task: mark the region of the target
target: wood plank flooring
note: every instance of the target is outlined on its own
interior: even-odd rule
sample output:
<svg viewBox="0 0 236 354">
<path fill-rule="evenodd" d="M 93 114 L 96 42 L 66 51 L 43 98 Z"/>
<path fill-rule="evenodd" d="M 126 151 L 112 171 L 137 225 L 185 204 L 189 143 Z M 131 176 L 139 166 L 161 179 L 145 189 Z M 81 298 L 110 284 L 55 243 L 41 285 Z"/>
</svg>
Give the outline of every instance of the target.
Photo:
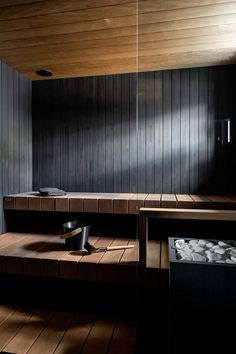
<svg viewBox="0 0 236 354">
<path fill-rule="evenodd" d="M 101 237 L 90 237 L 88 241 L 96 247 L 119 246 L 133 244 L 135 248 L 117 250 L 88 254 L 86 250 L 78 251 L 67 251 L 65 241 L 60 239 L 57 235 L 9 233 L 0 235 L 0 273 L 14 274 L 32 276 L 37 276 L 70 279 L 78 279 L 84 281 L 91 281 L 103 283 L 135 284 L 137 281 L 137 275 L 139 256 L 138 248 L 139 244 L 137 240 L 131 239 L 117 239 Z M 149 241 L 147 251 L 147 270 L 152 276 L 150 280 L 151 284 L 154 276 L 155 282 L 163 269 L 164 273 L 168 267 L 168 252 L 167 241 Z"/>
<path fill-rule="evenodd" d="M 77 313 L 57 312 L 49 310 L 40 309 L 18 308 L 6 305 L 0 305 L 0 350 L 7 353 L 24 354 L 50 353 L 61 354 L 95 354 L 114 354 L 118 353 L 129 354 L 133 354 L 136 332 L 136 323 L 131 320 L 126 320 L 109 317 L 102 317 Z"/>
<path fill-rule="evenodd" d="M 65 196 L 59 197 L 41 197 L 38 192 L 29 192 L 20 194 L 5 196 L 4 199 L 4 209 L 43 211 L 80 212 L 93 213 L 126 214 L 138 214 L 140 208 L 145 207 L 160 208 L 182 208 L 213 209 L 236 210 L 236 196 L 226 195 L 199 195 L 177 194 L 153 194 L 119 193 L 69 193 Z"/>
</svg>

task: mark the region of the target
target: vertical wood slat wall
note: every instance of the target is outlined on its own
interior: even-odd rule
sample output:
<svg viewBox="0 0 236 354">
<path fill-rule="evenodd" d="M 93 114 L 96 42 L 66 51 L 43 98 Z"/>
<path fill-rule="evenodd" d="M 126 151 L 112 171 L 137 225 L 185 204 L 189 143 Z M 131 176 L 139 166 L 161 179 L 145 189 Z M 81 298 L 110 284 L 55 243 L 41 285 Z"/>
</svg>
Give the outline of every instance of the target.
<svg viewBox="0 0 236 354">
<path fill-rule="evenodd" d="M 32 190 L 32 134 L 31 101 L 31 82 L 25 77 L 4 63 L 0 61 L 0 233 L 4 231 L 5 226 L 4 221 L 2 200 L 4 195 Z"/>
<path fill-rule="evenodd" d="M 34 189 L 44 186 L 54 186 L 69 191 L 113 192 L 179 193 L 232 193 L 236 191 L 234 182 L 235 169 L 230 160 L 234 157 L 235 147 L 233 135 L 236 130 L 233 86 L 235 81 L 235 66 L 223 66 L 221 67 L 199 68 L 119 75 L 35 82 L 33 84 L 33 115 Z M 217 141 L 216 128 L 216 120 L 230 118 L 232 139 L 231 143 L 222 145 Z"/>
</svg>

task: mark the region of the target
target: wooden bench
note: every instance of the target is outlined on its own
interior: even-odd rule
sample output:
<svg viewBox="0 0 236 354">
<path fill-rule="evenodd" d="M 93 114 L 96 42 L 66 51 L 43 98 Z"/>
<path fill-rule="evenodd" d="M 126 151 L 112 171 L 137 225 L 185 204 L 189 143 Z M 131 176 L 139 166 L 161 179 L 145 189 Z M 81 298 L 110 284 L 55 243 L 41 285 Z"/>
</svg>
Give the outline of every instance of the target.
<svg viewBox="0 0 236 354">
<path fill-rule="evenodd" d="M 204 209 L 221 209 L 236 210 L 236 196 L 204 195 L 172 194 L 160 194 L 114 193 L 68 193 L 67 195 L 60 197 L 42 197 L 36 192 L 29 192 L 4 197 L 4 210 L 20 210 L 43 211 L 72 212 L 119 214 L 138 214 L 140 208 L 144 207 L 149 208 L 173 208 Z"/>
<path fill-rule="evenodd" d="M 167 241 L 149 241 L 145 246 L 142 238 L 140 245 L 132 237 L 123 239 L 100 237 L 90 238 L 96 247 L 134 243 L 134 249 L 85 255 L 78 252 L 67 252 L 64 243 L 56 235 L 30 234 L 26 235 L 8 233 L 0 237 L 0 272 L 6 273 L 58 278 L 73 279 L 103 283 L 133 284 L 137 283 L 137 270 L 139 259 L 139 247 L 141 252 L 147 249 L 147 260 L 142 279 L 147 284 L 154 284 L 158 287 L 167 286 L 168 280 L 168 252 Z M 194 209 L 197 213 L 204 209 L 227 209 L 236 210 L 236 197 L 232 196 L 171 194 L 99 193 L 70 193 L 61 197 L 42 197 L 36 192 L 29 192 L 4 197 L 4 209 L 18 211 L 16 210 L 43 212 L 73 212 L 134 215 L 144 208 L 154 208 L 178 210 L 185 209 Z"/>
<path fill-rule="evenodd" d="M 65 241 L 60 239 L 57 235 L 14 233 L 10 232 L 0 235 L 0 273 L 14 274 L 39 277 L 49 277 L 69 279 L 75 279 L 103 283 L 131 284 L 135 285 L 137 282 L 137 270 L 139 259 L 139 245 L 137 240 L 131 239 L 117 239 L 100 237 L 90 237 L 89 242 L 98 247 L 114 246 L 132 244 L 135 248 L 129 249 L 94 253 L 89 255 L 84 251 L 67 251 Z M 168 256 L 167 241 L 149 241 L 147 249 L 147 284 L 152 284 L 155 286 L 162 286 L 164 279 L 168 277 Z"/>
<path fill-rule="evenodd" d="M 86 315 L 86 314 L 53 311 L 41 309 L 27 308 L 20 308 L 4 305 L 0 305 L 0 350 L 6 353 L 18 353 L 25 354 L 50 353 L 61 354 L 65 353 L 69 354 L 78 353 L 83 354 L 94 353 L 94 349 L 97 354 L 114 354 L 119 353 L 128 354 L 133 353 L 134 349 L 136 332 L 136 322 L 126 319 L 118 319 L 111 317 Z"/>
</svg>

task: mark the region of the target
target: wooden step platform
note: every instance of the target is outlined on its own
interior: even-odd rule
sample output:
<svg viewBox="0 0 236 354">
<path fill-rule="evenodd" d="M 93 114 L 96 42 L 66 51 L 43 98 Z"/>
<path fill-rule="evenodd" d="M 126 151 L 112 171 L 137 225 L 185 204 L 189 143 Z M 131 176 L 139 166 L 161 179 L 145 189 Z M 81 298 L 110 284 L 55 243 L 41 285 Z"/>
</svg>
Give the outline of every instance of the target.
<svg viewBox="0 0 236 354">
<path fill-rule="evenodd" d="M 5 210 L 21 210 L 44 211 L 71 212 L 99 213 L 118 214 L 138 214 L 140 208 L 144 207 L 151 208 L 181 208 L 214 209 L 221 209 L 236 210 L 236 196 L 208 195 L 169 194 L 153 194 L 119 193 L 69 193 L 65 196 L 59 197 L 41 197 L 38 192 L 29 192 L 4 197 L 4 206 Z"/>
<path fill-rule="evenodd" d="M 96 247 L 116 246 L 132 244 L 135 247 L 131 249 L 101 252 L 89 254 L 85 251 L 67 251 L 65 241 L 60 239 L 57 235 L 10 233 L 0 234 L 0 273 L 16 274 L 20 275 L 49 277 L 69 279 L 78 279 L 84 281 L 89 281 L 105 283 L 132 284 L 137 284 L 137 276 L 139 256 L 138 251 L 138 241 L 133 239 L 117 239 L 100 237 L 90 237 L 88 241 Z M 147 280 L 155 286 L 159 286 L 163 281 L 163 276 L 168 278 L 168 252 L 167 241 L 149 241 L 147 248 Z"/>
<path fill-rule="evenodd" d="M 136 331 L 136 323 L 131 320 L 125 320 L 109 317 L 104 317 L 88 315 L 76 313 L 58 312 L 41 309 L 17 308 L 5 305 L 0 305 L 0 350 L 5 353 L 26 354 L 40 354 L 44 353 L 67 354 L 115 354 L 119 353 L 126 354 L 132 354 L 134 350 Z"/>
</svg>

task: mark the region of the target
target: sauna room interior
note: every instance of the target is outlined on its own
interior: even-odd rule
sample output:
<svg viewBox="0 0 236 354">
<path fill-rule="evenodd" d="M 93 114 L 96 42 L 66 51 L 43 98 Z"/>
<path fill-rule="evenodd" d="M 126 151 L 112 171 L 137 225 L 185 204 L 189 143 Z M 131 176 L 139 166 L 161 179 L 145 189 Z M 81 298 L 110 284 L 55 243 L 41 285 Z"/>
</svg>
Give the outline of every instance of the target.
<svg viewBox="0 0 236 354">
<path fill-rule="evenodd" d="M 234 229 L 236 215 L 236 0 L 0 0 L 0 275 L 1 281 L 0 304 L 0 352 L 16 354 L 80 354 L 173 354 L 181 348 L 182 354 L 207 353 L 232 353 L 234 333 L 230 324 L 236 313 L 236 238 Z"/>
</svg>

